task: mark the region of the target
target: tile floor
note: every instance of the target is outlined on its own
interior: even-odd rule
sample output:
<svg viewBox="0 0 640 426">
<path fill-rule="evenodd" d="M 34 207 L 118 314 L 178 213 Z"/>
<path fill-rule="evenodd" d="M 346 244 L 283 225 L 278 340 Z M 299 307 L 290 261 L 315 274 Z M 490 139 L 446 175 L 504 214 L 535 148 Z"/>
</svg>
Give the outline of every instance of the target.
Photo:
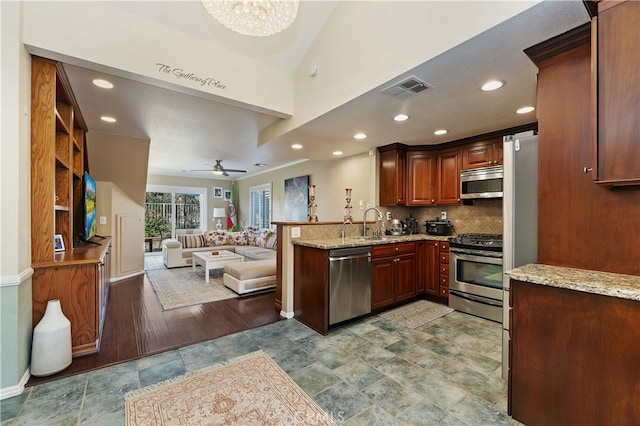
<svg viewBox="0 0 640 426">
<path fill-rule="evenodd" d="M 413 330 L 376 315 L 333 330 L 325 338 L 295 320 L 280 321 L 269 325 L 129 362 L 29 388 L 22 395 L 1 401 L 1 425 L 123 425 L 125 420 L 123 396 L 126 392 L 261 349 L 270 354 L 279 365 L 341 425 L 480 425 L 519 424 L 506 415 L 506 384 L 501 378 L 501 328 L 499 324 L 457 312 L 452 313 Z"/>
</svg>

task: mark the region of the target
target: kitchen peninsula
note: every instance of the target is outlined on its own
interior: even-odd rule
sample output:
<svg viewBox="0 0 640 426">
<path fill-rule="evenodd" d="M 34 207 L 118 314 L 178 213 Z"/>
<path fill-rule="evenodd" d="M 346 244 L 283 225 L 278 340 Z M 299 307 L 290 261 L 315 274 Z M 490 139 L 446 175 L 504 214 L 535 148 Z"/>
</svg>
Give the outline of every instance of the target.
<svg viewBox="0 0 640 426">
<path fill-rule="evenodd" d="M 640 276 L 610 273 L 538 264 L 529 264 L 504 273 L 511 279 L 510 294 L 510 338 L 509 413 L 515 419 L 527 425 L 550 424 L 640 424 L 640 292 Z"/>
<path fill-rule="evenodd" d="M 408 302 L 427 295 L 440 296 L 445 303 L 448 292 L 448 268 L 445 281 L 440 280 L 440 257 L 443 256 L 448 267 L 448 236 L 437 236 L 425 234 L 369 237 L 357 236 L 348 236 L 344 238 L 292 239 L 294 255 L 294 296 L 295 318 L 324 335 L 328 334 L 330 323 L 330 295 L 331 291 L 330 262 L 333 251 L 347 248 L 370 247 L 370 291 L 363 291 L 362 298 L 370 298 L 370 312 L 379 312 Z M 354 294 L 353 303 L 363 303 L 362 299 Z"/>
</svg>

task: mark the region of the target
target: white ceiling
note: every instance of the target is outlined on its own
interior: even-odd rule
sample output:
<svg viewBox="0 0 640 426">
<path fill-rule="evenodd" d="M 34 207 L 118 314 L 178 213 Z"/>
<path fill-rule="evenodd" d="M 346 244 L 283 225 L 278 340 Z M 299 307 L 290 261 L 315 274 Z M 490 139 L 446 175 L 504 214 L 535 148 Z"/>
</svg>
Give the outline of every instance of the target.
<svg viewBox="0 0 640 426">
<path fill-rule="evenodd" d="M 90 131 L 150 139 L 149 174 L 212 178 L 211 172 L 186 172 L 193 169 L 208 169 L 218 158 L 226 168 L 248 170 L 247 174 L 230 173 L 230 180 L 305 159 L 330 160 L 332 150 L 341 150 L 346 155 L 358 154 L 378 146 L 396 142 L 408 144 L 435 144 L 533 122 L 536 113 L 517 115 L 514 110 L 525 105 L 535 105 L 536 66 L 522 53 L 524 49 L 587 22 L 589 18 L 581 1 L 544 2 L 413 69 L 363 95 L 272 141 L 258 146 L 257 133 L 280 118 L 160 87 L 72 65 L 65 65 L 70 82 Z M 335 6 L 334 2 L 302 2 L 294 31 L 258 39 L 238 35 L 209 19 L 202 19 L 201 2 L 116 2 L 117 7 L 212 43 L 217 43 L 274 66 L 291 71 L 295 70 Z M 412 74 L 434 87 L 413 96 L 400 98 L 381 93 L 381 89 Z M 501 78 L 507 84 L 497 92 L 483 93 L 478 86 L 488 78 Z M 105 91 L 92 85 L 91 81 L 98 77 L 107 78 L 116 85 L 114 89 Z M 390 119 L 400 111 L 412 117 L 404 123 L 395 123 Z M 116 115 L 120 120 L 114 125 L 99 121 L 101 115 Z M 370 136 L 363 142 L 353 140 L 352 135 L 361 130 Z M 291 142 L 302 140 L 305 145 L 304 151 L 291 150 Z M 433 131 L 439 128 L 450 129 L 446 136 L 434 136 Z M 255 163 L 267 164 L 265 168 L 255 167 Z"/>
</svg>

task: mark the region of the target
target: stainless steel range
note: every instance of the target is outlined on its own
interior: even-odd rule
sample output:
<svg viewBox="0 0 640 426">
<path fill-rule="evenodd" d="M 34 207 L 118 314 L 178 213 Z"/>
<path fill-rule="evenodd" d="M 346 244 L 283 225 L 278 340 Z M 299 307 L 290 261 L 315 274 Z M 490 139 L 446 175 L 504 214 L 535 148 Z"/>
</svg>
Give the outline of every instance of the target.
<svg viewBox="0 0 640 426">
<path fill-rule="evenodd" d="M 503 297 L 502 234 L 461 234 L 454 237 L 449 238 L 450 250 L 450 281 L 449 306 L 454 309 L 501 323 L 503 319 Z"/>
</svg>

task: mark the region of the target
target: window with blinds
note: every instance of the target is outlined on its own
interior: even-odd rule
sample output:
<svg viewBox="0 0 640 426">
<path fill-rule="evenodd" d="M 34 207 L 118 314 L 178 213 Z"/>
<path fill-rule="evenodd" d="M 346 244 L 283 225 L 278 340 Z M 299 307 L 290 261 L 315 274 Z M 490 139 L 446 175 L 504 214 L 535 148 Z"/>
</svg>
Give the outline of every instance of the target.
<svg viewBox="0 0 640 426">
<path fill-rule="evenodd" d="M 258 185 L 250 188 L 250 225 L 259 228 L 270 228 L 271 210 L 271 184 Z"/>
</svg>

